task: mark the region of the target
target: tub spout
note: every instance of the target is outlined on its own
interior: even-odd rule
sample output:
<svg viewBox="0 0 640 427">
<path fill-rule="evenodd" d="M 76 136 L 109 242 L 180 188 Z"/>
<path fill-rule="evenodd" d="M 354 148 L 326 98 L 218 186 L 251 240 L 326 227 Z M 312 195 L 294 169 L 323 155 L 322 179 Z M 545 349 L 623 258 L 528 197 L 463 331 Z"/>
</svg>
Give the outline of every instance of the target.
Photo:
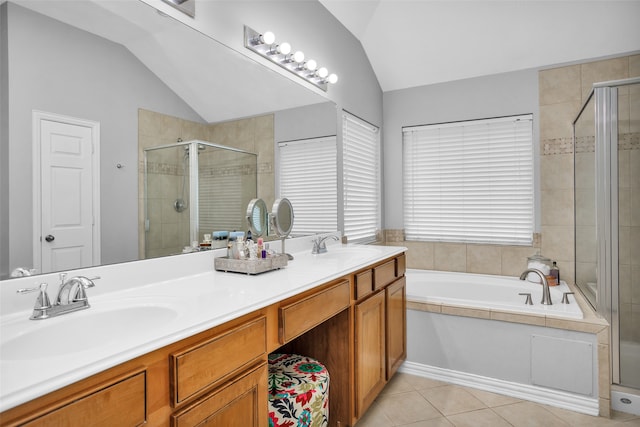
<svg viewBox="0 0 640 427">
<path fill-rule="evenodd" d="M 528 274 L 531 273 L 537 274 L 542 279 L 543 292 L 542 297 L 541 304 L 546 305 L 552 305 L 549 286 L 545 276 L 540 270 L 529 268 L 522 273 L 519 280 L 525 280 Z"/>
</svg>

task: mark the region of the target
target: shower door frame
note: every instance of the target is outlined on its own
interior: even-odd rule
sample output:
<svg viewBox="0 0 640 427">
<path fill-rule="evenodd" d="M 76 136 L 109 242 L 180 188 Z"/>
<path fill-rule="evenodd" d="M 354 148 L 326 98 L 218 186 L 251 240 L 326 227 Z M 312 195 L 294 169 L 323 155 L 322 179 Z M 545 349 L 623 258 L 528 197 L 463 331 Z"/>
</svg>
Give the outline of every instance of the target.
<svg viewBox="0 0 640 427">
<path fill-rule="evenodd" d="M 593 88 L 595 99 L 595 133 L 596 187 L 597 277 L 597 311 L 603 315 L 610 323 L 611 343 L 611 377 L 614 384 L 620 384 L 620 363 L 619 340 L 620 336 L 619 313 L 619 271 L 618 262 L 619 258 L 618 195 L 618 89 L 608 82 L 594 84 Z"/>
<path fill-rule="evenodd" d="M 606 318 L 610 325 L 611 380 L 613 384 L 620 384 L 620 315 L 619 308 L 620 302 L 619 279 L 619 201 L 618 140 L 618 87 L 640 83 L 640 78 L 631 78 L 627 79 L 608 81 L 593 84 L 592 90 L 574 121 L 574 156 L 575 154 L 575 125 L 592 97 L 594 97 L 595 150 L 596 236 L 597 288 L 595 310 Z"/>
</svg>

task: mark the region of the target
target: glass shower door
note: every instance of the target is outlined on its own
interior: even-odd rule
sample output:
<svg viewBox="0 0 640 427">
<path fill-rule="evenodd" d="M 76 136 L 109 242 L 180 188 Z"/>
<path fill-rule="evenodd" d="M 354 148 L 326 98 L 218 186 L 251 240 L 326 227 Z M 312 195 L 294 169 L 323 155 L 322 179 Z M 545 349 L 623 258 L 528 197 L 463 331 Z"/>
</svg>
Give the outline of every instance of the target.
<svg viewBox="0 0 640 427">
<path fill-rule="evenodd" d="M 619 283 L 618 300 L 619 328 L 619 368 L 620 372 L 619 385 L 640 389 L 640 82 L 632 85 L 617 87 L 618 145 L 618 227 L 619 242 L 618 247 L 618 279 Z"/>
<path fill-rule="evenodd" d="M 190 244 L 190 210 L 191 203 L 189 179 L 190 171 L 189 151 L 185 145 L 175 145 L 145 150 L 145 188 L 144 207 L 145 211 L 144 222 L 144 258 L 151 258 L 181 253 L 182 249 Z"/>
<path fill-rule="evenodd" d="M 575 227 L 576 283 L 590 302 L 611 324 L 611 346 L 612 380 L 614 384 L 640 390 L 640 78 L 622 80 L 595 84 L 589 99 L 574 122 L 575 210 Z"/>
</svg>

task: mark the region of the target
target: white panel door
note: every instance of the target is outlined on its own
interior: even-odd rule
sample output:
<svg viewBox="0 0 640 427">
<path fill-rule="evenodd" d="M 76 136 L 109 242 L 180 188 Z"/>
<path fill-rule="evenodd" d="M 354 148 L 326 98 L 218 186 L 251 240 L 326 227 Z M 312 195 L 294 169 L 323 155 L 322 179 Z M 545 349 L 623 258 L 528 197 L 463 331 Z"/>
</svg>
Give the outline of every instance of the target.
<svg viewBox="0 0 640 427">
<path fill-rule="evenodd" d="M 90 266 L 94 264 L 94 205 L 94 168 L 93 127 L 53 120 L 41 119 L 40 123 L 41 199 L 41 268 L 43 273 Z"/>
</svg>

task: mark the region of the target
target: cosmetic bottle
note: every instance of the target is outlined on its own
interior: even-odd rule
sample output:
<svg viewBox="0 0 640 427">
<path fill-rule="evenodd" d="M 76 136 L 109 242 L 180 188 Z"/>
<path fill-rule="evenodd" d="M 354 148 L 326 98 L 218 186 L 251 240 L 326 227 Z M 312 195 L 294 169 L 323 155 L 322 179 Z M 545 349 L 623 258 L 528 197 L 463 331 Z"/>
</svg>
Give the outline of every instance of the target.
<svg viewBox="0 0 640 427">
<path fill-rule="evenodd" d="M 559 284 L 560 282 L 560 271 L 557 265 L 556 261 L 553 261 L 552 266 L 550 270 L 550 275 L 556 278 L 557 283 Z"/>
</svg>

